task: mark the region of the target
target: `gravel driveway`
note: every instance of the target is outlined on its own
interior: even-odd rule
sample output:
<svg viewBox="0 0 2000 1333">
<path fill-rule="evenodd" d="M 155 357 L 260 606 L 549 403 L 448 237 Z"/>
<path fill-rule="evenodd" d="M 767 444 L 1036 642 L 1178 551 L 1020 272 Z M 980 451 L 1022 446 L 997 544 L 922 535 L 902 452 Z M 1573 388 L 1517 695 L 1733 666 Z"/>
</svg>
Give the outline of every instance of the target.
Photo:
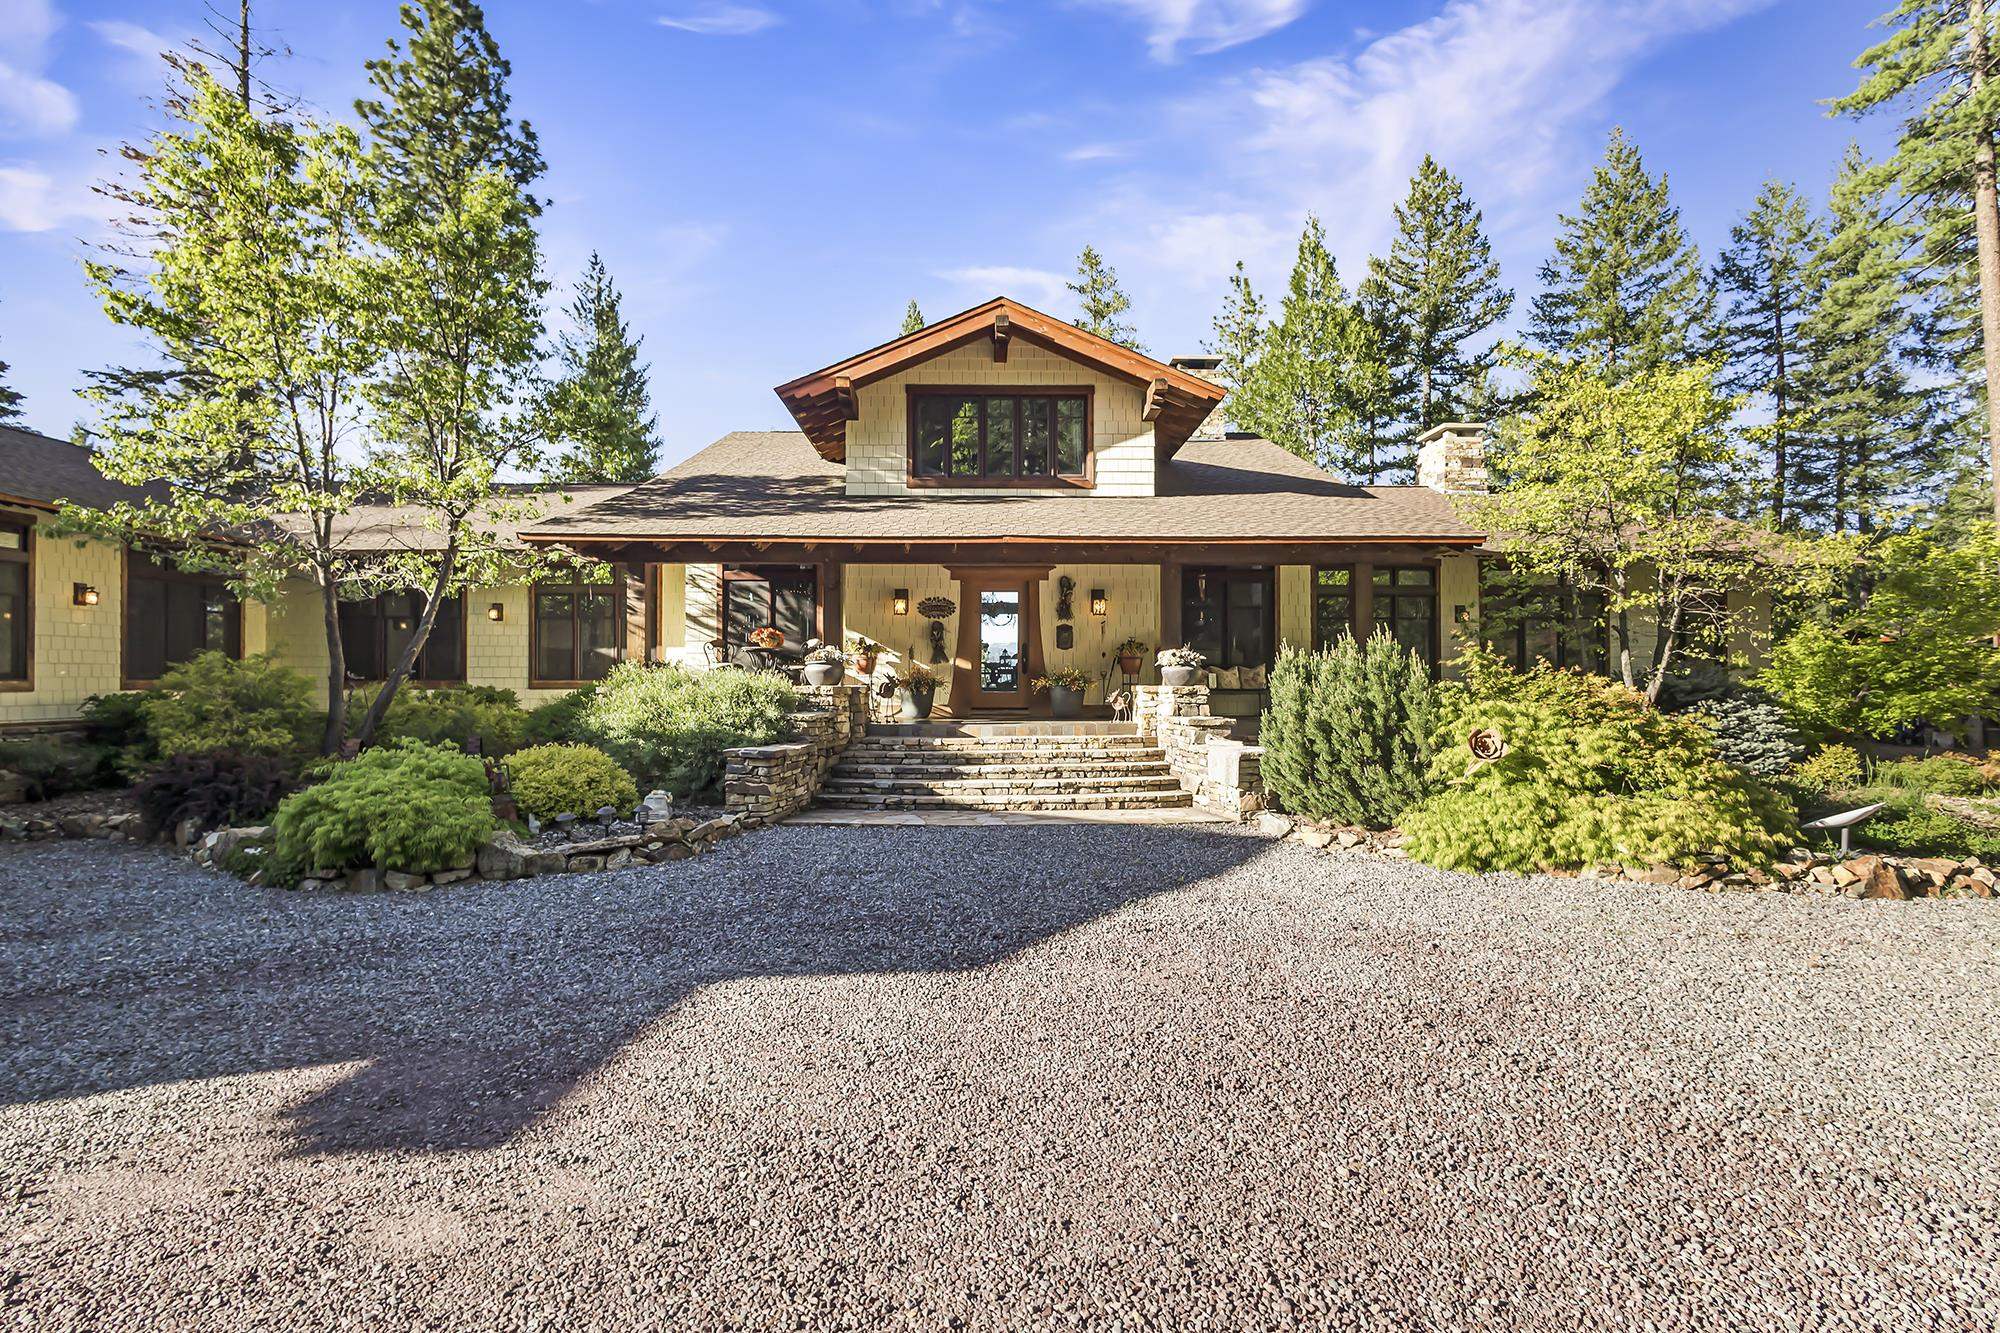
<svg viewBox="0 0 2000 1333">
<path fill-rule="evenodd" d="M 776 828 L 690 863 L 406 896 L 316 898 L 253 889 L 148 849 L 51 843 L 0 850 L 0 1324 L 27 1328 L 1174 1328 L 1333 1327 L 1990 1329 L 2000 1324 L 1999 905 L 1722 896 L 1446 873 L 1318 853 L 1214 828 L 1098 826 L 1026 828 Z"/>
</svg>

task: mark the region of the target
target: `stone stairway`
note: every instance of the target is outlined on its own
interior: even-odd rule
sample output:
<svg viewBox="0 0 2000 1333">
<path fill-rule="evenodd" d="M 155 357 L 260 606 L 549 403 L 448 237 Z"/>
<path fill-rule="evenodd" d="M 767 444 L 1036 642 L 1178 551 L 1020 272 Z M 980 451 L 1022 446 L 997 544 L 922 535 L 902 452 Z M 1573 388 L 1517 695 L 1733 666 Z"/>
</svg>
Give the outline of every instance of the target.
<svg viewBox="0 0 2000 1333">
<path fill-rule="evenodd" d="M 1164 752 L 1128 723 L 1097 722 L 941 723 L 875 725 L 849 746 L 826 777 L 817 798 L 820 805 L 834 808 L 889 810 L 962 809 L 1047 811 L 1182 808 L 1193 803 L 1168 768 Z"/>
</svg>

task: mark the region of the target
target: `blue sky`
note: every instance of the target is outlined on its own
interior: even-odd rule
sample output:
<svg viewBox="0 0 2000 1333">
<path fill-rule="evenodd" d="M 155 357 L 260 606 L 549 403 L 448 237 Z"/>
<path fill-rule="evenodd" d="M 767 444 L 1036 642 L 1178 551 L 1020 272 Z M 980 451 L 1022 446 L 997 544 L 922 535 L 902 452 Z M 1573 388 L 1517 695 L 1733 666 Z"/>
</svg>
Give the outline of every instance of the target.
<svg viewBox="0 0 2000 1333">
<path fill-rule="evenodd" d="M 1469 182 L 1524 311 L 1559 211 L 1571 207 L 1611 125 L 1622 124 L 1672 182 L 1688 222 L 1710 258 L 1763 179 L 1776 175 L 1820 195 L 1848 138 L 1879 151 L 1890 127 L 1828 119 L 1819 101 L 1852 87 L 1850 64 L 1888 0 L 652 0 L 491 0 L 488 20 L 514 69 L 515 108 L 538 128 L 549 165 L 544 245 L 559 299 L 593 246 L 603 252 L 645 341 L 668 459 L 682 457 L 729 429 L 789 426 L 771 386 L 892 335 L 911 296 L 934 319 L 1000 292 L 1069 315 L 1061 283 L 1086 241 L 1105 253 L 1131 293 L 1140 334 L 1157 355 L 1197 350 L 1237 257 L 1267 291 L 1282 284 L 1305 212 L 1321 215 L 1350 284 L 1382 243 L 1413 164 L 1428 150 Z M 102 151 L 148 132 L 161 79 L 154 51 L 200 31 L 202 0 L 0 0 L 0 350 L 35 428 L 61 435 L 88 409 L 72 396 L 84 370 L 135 354 L 85 291 L 76 261 L 84 242 L 105 233 L 104 206 L 88 187 L 109 168 Z M 392 0 L 259 0 L 259 25 L 298 54 L 263 73 L 321 108 L 346 113 L 396 20 Z"/>
</svg>

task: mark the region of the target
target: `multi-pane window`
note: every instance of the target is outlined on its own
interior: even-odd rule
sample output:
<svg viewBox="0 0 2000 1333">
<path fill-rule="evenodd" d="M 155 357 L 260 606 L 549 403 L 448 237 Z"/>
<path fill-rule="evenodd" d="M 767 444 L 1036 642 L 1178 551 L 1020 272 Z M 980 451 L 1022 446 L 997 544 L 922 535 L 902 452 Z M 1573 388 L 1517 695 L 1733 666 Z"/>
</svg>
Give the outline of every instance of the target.
<svg viewBox="0 0 2000 1333">
<path fill-rule="evenodd" d="M 912 472 L 916 477 L 961 480 L 973 484 L 1081 477 L 1087 472 L 1089 398 L 1080 394 L 983 394 L 925 393 L 911 396 Z"/>
<path fill-rule="evenodd" d="M 773 626 L 784 634 L 783 653 L 802 656 L 807 641 L 817 637 L 817 571 L 811 566 L 726 566 L 723 571 L 723 640 L 730 651 L 747 647 L 752 630 Z"/>
<path fill-rule="evenodd" d="M 30 668 L 32 571 L 31 566 L 31 524 L 25 521 L 0 520 L 0 682 L 26 682 L 29 678 Z"/>
<path fill-rule="evenodd" d="M 189 573 L 134 552 L 128 554 L 124 656 L 124 675 L 128 681 L 156 681 L 168 667 L 209 651 L 220 651 L 233 658 L 241 657 L 241 607 L 223 577 L 212 573 Z"/>
<path fill-rule="evenodd" d="M 425 596 L 417 592 L 397 592 L 340 604 L 339 617 L 347 676 L 362 681 L 383 680 L 409 644 L 424 610 Z M 413 679 L 427 683 L 460 682 L 465 676 L 463 601 L 456 595 L 443 600 L 431 632 L 413 667 Z"/>
<path fill-rule="evenodd" d="M 1313 569 L 1313 634 L 1315 647 L 1327 647 L 1353 635 L 1353 585 L 1354 571 L 1351 566 L 1326 566 Z"/>
<path fill-rule="evenodd" d="M 1275 588 L 1271 569 L 1267 568 L 1189 569 L 1183 575 L 1182 632 L 1190 646 L 1203 654 L 1213 668 L 1226 669 L 1269 665 L 1273 658 L 1275 643 Z"/>
<path fill-rule="evenodd" d="M 573 582 L 537 583 L 532 590 L 532 621 L 531 682 L 538 685 L 575 683 L 604 679 L 620 657 L 623 640 L 623 599 L 614 583 Z"/>
<path fill-rule="evenodd" d="M 1401 645 L 1416 652 L 1426 663 L 1435 663 L 1437 655 L 1437 601 L 1436 570 L 1421 566 L 1381 566 L 1374 569 L 1372 577 L 1373 627 L 1375 631 L 1386 631 Z"/>
<path fill-rule="evenodd" d="M 1518 670 L 1528 670 L 1541 661 L 1557 667 L 1602 673 L 1606 668 L 1608 622 L 1602 593 L 1576 589 L 1565 581 L 1554 581 L 1510 570 L 1494 562 L 1481 567 L 1480 624 L 1482 641 Z"/>
</svg>

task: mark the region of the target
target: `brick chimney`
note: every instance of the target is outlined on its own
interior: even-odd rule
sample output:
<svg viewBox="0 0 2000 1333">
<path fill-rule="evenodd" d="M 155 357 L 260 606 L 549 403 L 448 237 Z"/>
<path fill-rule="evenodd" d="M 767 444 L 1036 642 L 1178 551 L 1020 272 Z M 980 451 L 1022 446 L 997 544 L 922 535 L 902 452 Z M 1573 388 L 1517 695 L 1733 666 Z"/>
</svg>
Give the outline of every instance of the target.
<svg viewBox="0 0 2000 1333">
<path fill-rule="evenodd" d="M 1416 480 L 1419 485 L 1445 493 L 1485 493 L 1489 488 L 1485 443 L 1487 428 L 1483 422 L 1449 422 L 1432 427 L 1417 439 Z"/>
</svg>

